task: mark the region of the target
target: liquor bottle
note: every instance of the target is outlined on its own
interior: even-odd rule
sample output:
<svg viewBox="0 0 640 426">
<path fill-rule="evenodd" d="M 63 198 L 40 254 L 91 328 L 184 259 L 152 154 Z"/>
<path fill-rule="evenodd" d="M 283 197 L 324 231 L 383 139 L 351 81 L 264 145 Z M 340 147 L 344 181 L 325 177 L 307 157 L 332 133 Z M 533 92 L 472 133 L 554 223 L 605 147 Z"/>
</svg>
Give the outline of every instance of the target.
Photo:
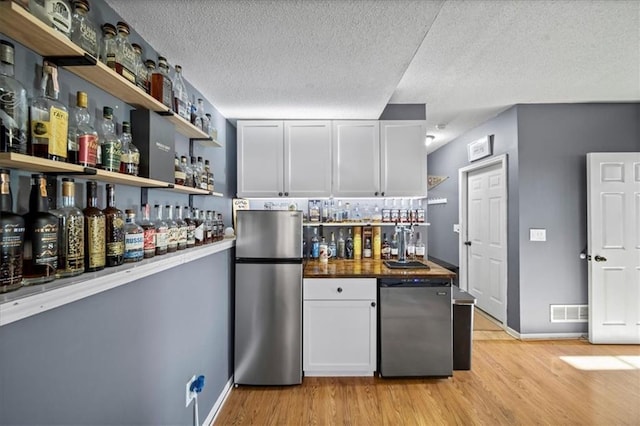
<svg viewBox="0 0 640 426">
<path fill-rule="evenodd" d="M 325 223 L 328 222 L 329 206 L 328 201 L 326 200 L 324 200 L 322 205 L 321 212 L 321 222 Z"/>
<path fill-rule="evenodd" d="M 372 227 L 372 256 L 374 260 L 381 260 L 381 248 L 382 244 L 381 237 L 381 227 Z"/>
<path fill-rule="evenodd" d="M 398 200 L 394 199 L 393 198 L 392 206 L 390 212 L 390 222 L 394 223 L 398 223 L 400 218 L 399 216 L 400 214 L 400 210 L 397 205 L 396 201 Z"/>
<path fill-rule="evenodd" d="M 342 222 L 343 214 L 343 210 L 342 201 L 338 199 L 337 206 L 337 207 L 333 209 L 333 214 L 334 216 L 333 221 L 336 222 Z"/>
<path fill-rule="evenodd" d="M 345 255 L 346 259 L 354 259 L 354 241 L 352 235 L 352 231 L 350 227 L 348 230 L 348 234 L 347 238 L 345 242 Z"/>
<path fill-rule="evenodd" d="M 407 259 L 414 259 L 415 257 L 415 247 L 416 249 L 414 235 L 413 231 L 411 231 L 408 239 L 406 252 L 407 254 Z"/>
<path fill-rule="evenodd" d="M 112 24 L 106 23 L 102 27 L 102 31 L 103 35 L 102 40 L 100 51 L 100 60 L 104 63 L 110 68 L 114 70 L 116 69 L 116 54 L 117 50 L 116 35 L 116 28 Z"/>
<path fill-rule="evenodd" d="M 173 80 L 173 110 L 181 117 L 188 121 L 190 120 L 190 111 L 188 110 L 189 98 L 185 84 L 182 75 L 182 67 L 179 65 L 175 65 L 175 72 Z"/>
<path fill-rule="evenodd" d="M 319 246 L 318 229 L 314 227 L 313 231 L 313 235 L 311 239 L 311 258 L 315 259 L 316 261 L 319 257 Z"/>
<path fill-rule="evenodd" d="M 386 198 L 383 203 L 383 207 L 381 212 L 382 218 L 382 222 L 385 223 L 391 222 L 391 210 L 388 205 L 388 201 Z"/>
<path fill-rule="evenodd" d="M 23 276 L 23 256 L 25 229 L 25 223 L 23 218 L 19 215 L 13 213 L 12 196 L 10 185 L 10 172 L 6 169 L 0 169 L 0 278 L 0 293 L 3 293 L 21 288 Z"/>
<path fill-rule="evenodd" d="M 56 65 L 44 59 L 43 64 L 43 74 L 40 87 L 41 95 L 33 100 L 30 109 L 31 131 L 29 153 L 32 155 L 59 161 L 66 161 L 67 155 L 68 110 L 58 99 L 58 93 L 59 89 L 57 77 L 58 70 Z"/>
<path fill-rule="evenodd" d="M 115 172 L 119 172 L 122 152 L 122 144 L 117 135 L 115 124 L 113 121 L 113 111 L 111 107 L 105 106 L 103 109 L 103 118 L 98 129 L 99 141 L 101 152 L 101 159 L 99 163 L 104 170 Z"/>
<path fill-rule="evenodd" d="M 130 82 L 135 85 L 136 83 L 136 54 L 129 40 L 130 28 L 125 22 L 119 21 L 116 26 L 117 31 L 116 42 L 116 58 L 115 69 L 117 73 L 121 75 Z"/>
<path fill-rule="evenodd" d="M 319 261 L 323 263 L 327 263 L 329 258 L 329 248 L 324 236 L 320 240 L 319 245 Z"/>
<path fill-rule="evenodd" d="M 79 275 L 85 271 L 84 252 L 85 219 L 81 210 L 76 207 L 75 202 L 75 182 L 73 178 L 62 178 L 62 208 L 52 211 L 58 218 L 59 237 L 58 240 L 58 262 L 57 266 L 56 277 L 59 278 Z"/>
<path fill-rule="evenodd" d="M 134 52 L 135 58 L 135 64 L 136 86 L 138 87 L 146 93 L 148 92 L 148 79 L 149 77 L 148 70 L 142 58 L 143 51 L 142 47 L 138 44 L 132 42 L 132 47 Z M 155 68 L 155 62 L 154 65 Z"/>
<path fill-rule="evenodd" d="M 146 93 L 150 94 L 151 92 L 152 75 L 156 72 L 156 63 L 152 60 L 148 59 L 144 61 L 144 65 L 146 69 Z"/>
<path fill-rule="evenodd" d="M 420 231 L 416 233 L 415 252 L 415 257 L 419 259 L 425 259 L 426 249 L 424 242 L 422 240 Z"/>
<path fill-rule="evenodd" d="M 115 198 L 115 186 L 111 184 L 106 185 L 107 206 L 103 211 L 106 221 L 105 235 L 106 247 L 106 266 L 110 267 L 122 265 L 124 261 L 124 217 L 123 212 L 116 207 Z"/>
<path fill-rule="evenodd" d="M 88 181 L 86 185 L 87 191 L 87 205 L 83 212 L 85 219 L 85 272 L 91 272 L 98 271 L 105 268 L 106 258 L 106 248 L 105 239 L 106 219 L 104 214 L 98 207 L 97 197 L 98 187 L 96 181 Z"/>
<path fill-rule="evenodd" d="M 354 232 L 353 233 L 353 242 L 354 252 L 353 257 L 356 261 L 362 259 L 362 227 L 356 226 L 357 227 L 353 227 Z"/>
<path fill-rule="evenodd" d="M 204 244 L 208 244 L 212 242 L 212 227 L 213 225 L 211 221 L 211 211 L 206 211 L 206 213 L 203 209 L 203 211 L 201 211 L 202 218 L 204 225 Z"/>
<path fill-rule="evenodd" d="M 43 174 L 32 174 L 31 179 L 31 190 L 29 200 L 29 212 L 24 216 L 25 228 L 25 235 L 23 257 L 23 285 L 40 284 L 54 280 L 57 267 L 58 239 L 58 218 L 49 212 L 49 204 L 47 196 L 46 179 Z"/>
<path fill-rule="evenodd" d="M 124 228 L 125 237 L 124 250 L 124 262 L 138 262 L 143 260 L 144 256 L 144 232 L 143 228 L 135 223 L 135 211 L 127 208 L 125 211 L 126 218 Z"/>
<path fill-rule="evenodd" d="M 364 239 L 363 249 L 363 253 L 362 257 L 365 258 L 371 258 L 372 256 L 372 240 L 370 236 L 366 236 Z"/>
<path fill-rule="evenodd" d="M 32 14 L 49 26 L 64 34 L 66 37 L 70 37 L 71 25 L 71 8 L 69 4 L 66 0 L 29 0 L 29 9 Z"/>
<path fill-rule="evenodd" d="M 224 224 L 223 217 L 222 213 L 217 213 L 218 226 L 219 234 L 219 240 L 223 240 L 224 238 L 225 232 L 225 228 Z"/>
<path fill-rule="evenodd" d="M 331 232 L 330 237 L 330 241 L 328 247 L 329 258 L 335 258 L 337 255 L 337 246 L 334 232 Z"/>
<path fill-rule="evenodd" d="M 385 232 L 383 235 L 383 240 L 381 250 L 381 257 L 386 260 L 391 259 L 391 245 L 388 239 L 387 240 L 387 235 Z"/>
<path fill-rule="evenodd" d="M 343 221 L 350 221 L 351 219 L 351 212 L 350 203 L 348 202 L 346 202 L 343 210 L 343 214 L 342 217 Z"/>
<path fill-rule="evenodd" d="M 197 165 L 198 173 L 200 177 L 200 182 L 199 189 L 207 190 L 208 186 L 208 174 L 206 170 L 203 162 L 203 158 L 201 156 L 197 156 Z"/>
<path fill-rule="evenodd" d="M 168 230 L 167 239 L 167 252 L 169 253 L 176 252 L 178 243 L 179 233 L 179 229 L 177 224 L 173 218 L 173 210 L 171 205 L 165 205 L 166 213 L 166 222 Z"/>
<path fill-rule="evenodd" d="M 187 225 L 187 243 L 186 247 L 189 248 L 195 247 L 195 234 L 196 224 L 195 220 L 191 217 L 191 211 L 189 207 L 185 206 L 184 211 L 186 212 L 185 219 L 184 219 Z"/>
<path fill-rule="evenodd" d="M 417 221 L 417 222 L 422 223 L 424 223 L 426 218 L 426 212 L 423 206 L 423 199 L 419 200 L 419 205 L 416 211 Z"/>
<path fill-rule="evenodd" d="M 194 232 L 195 240 L 195 246 L 200 246 L 204 244 L 205 231 L 204 226 L 205 226 L 200 216 L 198 208 L 196 208 L 193 213 L 193 217 L 195 222 L 195 228 Z"/>
<path fill-rule="evenodd" d="M 28 107 L 26 89 L 14 76 L 14 45 L 4 40 L 0 40 L 0 113 L 2 117 L 0 121 L 0 152 L 12 152 L 25 154 L 27 150 Z"/>
<path fill-rule="evenodd" d="M 186 174 L 180 164 L 180 160 L 177 155 L 174 158 L 174 183 L 177 185 L 184 185 L 186 176 Z"/>
<path fill-rule="evenodd" d="M 183 212 L 181 206 L 175 206 L 175 208 L 177 213 L 177 217 L 175 221 L 178 227 L 178 241 L 177 250 L 183 250 L 187 248 L 188 226 L 187 222 L 183 218 Z"/>
<path fill-rule="evenodd" d="M 120 168 L 120 173 L 136 176 L 138 176 L 139 169 L 140 155 L 139 149 L 132 143 L 131 126 L 129 122 L 126 121 L 122 123 L 121 147 Z"/>
<path fill-rule="evenodd" d="M 88 15 L 90 8 L 87 0 L 73 0 L 74 11 L 72 17 L 70 39 L 79 46 L 91 55 L 97 58 L 99 57 L 100 37 L 98 27 Z"/>
<path fill-rule="evenodd" d="M 217 137 L 217 131 L 214 132 L 213 122 L 213 119 L 211 114 L 209 113 L 205 113 L 205 117 L 207 118 L 206 122 L 208 127 L 207 129 L 203 129 L 203 131 L 213 138 L 216 139 Z M 216 137 L 214 138 L 214 133 L 216 134 Z"/>
<path fill-rule="evenodd" d="M 414 200 L 410 198 L 409 202 L 408 215 L 408 222 L 413 223 L 417 221 L 417 211 L 414 207 Z"/>
<path fill-rule="evenodd" d="M 194 185 L 194 180 L 193 171 L 187 162 L 187 157 L 185 156 L 181 156 L 181 167 L 182 169 L 185 173 L 185 179 L 184 186 L 191 187 L 195 186 Z"/>
<path fill-rule="evenodd" d="M 160 205 L 156 204 L 154 207 L 156 211 L 155 230 L 156 255 L 163 255 L 167 253 L 168 245 L 168 226 L 166 222 L 162 219 L 162 210 Z"/>
<path fill-rule="evenodd" d="M 391 253 L 391 257 L 393 258 L 397 258 L 399 253 L 398 251 L 397 234 L 395 233 L 394 232 L 391 243 L 391 249 L 390 247 Z"/>
<path fill-rule="evenodd" d="M 408 210 L 406 206 L 405 199 L 401 199 L 401 205 L 399 209 L 399 222 L 404 223 L 410 222 L 409 221 L 409 219 Z"/>
<path fill-rule="evenodd" d="M 207 119 L 204 112 L 204 103 L 203 99 L 199 98 L 198 97 L 197 102 L 196 117 L 194 125 L 198 128 L 202 130 L 206 126 L 206 121 Z"/>
<path fill-rule="evenodd" d="M 372 215 L 372 218 L 371 218 L 373 222 L 378 223 L 382 222 L 383 220 L 382 212 L 378 205 L 376 204 L 374 207 Z"/>
<path fill-rule="evenodd" d="M 163 103 L 167 108 L 171 109 L 173 108 L 172 93 L 172 82 L 169 76 L 169 66 L 166 58 L 160 56 L 158 59 L 158 67 L 151 77 L 150 95 L 158 101 Z"/>
<path fill-rule="evenodd" d="M 196 125 L 197 113 L 197 104 L 195 98 L 195 94 L 192 94 L 192 100 L 190 103 L 190 122 L 194 125 Z"/>
<path fill-rule="evenodd" d="M 145 204 L 142 208 L 142 220 L 140 224 L 143 230 L 143 258 L 154 258 L 156 250 L 155 225 L 150 219 L 150 208 L 149 204 Z"/>
<path fill-rule="evenodd" d="M 339 236 L 337 244 L 337 258 L 342 259 L 346 258 L 346 244 L 345 240 L 343 236 L 343 231 L 341 228 L 339 231 Z"/>
<path fill-rule="evenodd" d="M 214 190 L 214 175 L 211 168 L 209 160 L 205 160 L 205 173 L 207 177 L 207 188 L 206 188 L 209 192 L 213 192 Z"/>
<path fill-rule="evenodd" d="M 200 188 L 201 182 L 201 173 L 198 167 L 196 157 L 191 156 L 191 160 L 190 167 L 193 172 L 193 187 L 196 188 Z"/>
<path fill-rule="evenodd" d="M 87 94 L 84 92 L 78 91 L 76 96 L 77 100 L 77 108 L 75 112 L 75 120 L 76 124 L 75 135 L 75 143 L 72 147 L 70 144 L 70 160 L 86 167 L 95 167 L 97 163 L 99 145 L 98 138 L 98 134 L 95 129 L 91 126 L 91 120 L 89 112 L 87 108 L 88 103 Z"/>
</svg>

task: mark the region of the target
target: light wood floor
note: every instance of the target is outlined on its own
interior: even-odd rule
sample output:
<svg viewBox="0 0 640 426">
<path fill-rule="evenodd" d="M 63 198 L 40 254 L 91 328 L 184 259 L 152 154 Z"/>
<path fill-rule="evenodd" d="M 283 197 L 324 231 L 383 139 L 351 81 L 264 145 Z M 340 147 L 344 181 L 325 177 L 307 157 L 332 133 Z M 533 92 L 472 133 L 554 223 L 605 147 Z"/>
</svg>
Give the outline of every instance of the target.
<svg viewBox="0 0 640 426">
<path fill-rule="evenodd" d="M 487 319 L 476 315 L 471 371 L 455 371 L 450 379 L 418 379 L 404 380 L 373 378 L 321 378 L 305 377 L 302 386 L 282 387 L 241 387 L 233 389 L 214 425 L 447 425 L 529 425 L 538 424 L 561 425 L 640 425 L 640 346 L 622 345 L 594 345 L 578 340 L 556 341 L 519 341 L 508 336 Z M 605 366 L 590 370 L 578 369 L 560 357 L 574 357 L 579 362 L 598 361 Z M 503 338 L 495 338 L 485 333 L 500 333 Z"/>
</svg>

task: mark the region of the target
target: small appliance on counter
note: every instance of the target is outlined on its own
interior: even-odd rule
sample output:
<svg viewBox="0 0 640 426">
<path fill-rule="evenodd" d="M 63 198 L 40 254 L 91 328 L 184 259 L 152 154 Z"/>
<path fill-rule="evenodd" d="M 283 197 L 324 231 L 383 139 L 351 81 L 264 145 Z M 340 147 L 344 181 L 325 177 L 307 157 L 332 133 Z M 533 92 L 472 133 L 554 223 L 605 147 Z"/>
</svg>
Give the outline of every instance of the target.
<svg viewBox="0 0 640 426">
<path fill-rule="evenodd" d="M 235 292 L 235 341 L 234 374 L 235 385 L 292 385 L 302 383 L 302 230 L 303 216 L 302 211 L 237 210 L 236 269 Z"/>
</svg>

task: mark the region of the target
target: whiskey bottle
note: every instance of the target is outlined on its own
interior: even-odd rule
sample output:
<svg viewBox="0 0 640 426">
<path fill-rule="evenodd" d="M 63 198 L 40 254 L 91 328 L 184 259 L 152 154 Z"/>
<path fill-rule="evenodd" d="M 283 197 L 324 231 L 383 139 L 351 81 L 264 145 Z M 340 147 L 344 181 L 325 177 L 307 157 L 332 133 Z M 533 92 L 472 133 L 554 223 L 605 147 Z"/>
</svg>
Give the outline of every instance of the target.
<svg viewBox="0 0 640 426">
<path fill-rule="evenodd" d="M 71 8 L 69 4 L 66 0 L 29 0 L 29 9 L 32 14 L 49 26 L 64 34 L 66 37 L 70 37 L 71 25 Z"/>
<path fill-rule="evenodd" d="M 158 59 L 158 66 L 156 71 L 151 76 L 150 96 L 163 103 L 167 108 L 172 109 L 173 107 L 172 82 L 169 76 L 169 66 L 166 58 L 160 56 Z"/>
<path fill-rule="evenodd" d="M 58 218 L 59 235 L 58 242 L 58 262 L 56 276 L 58 278 L 80 275 L 85 271 L 85 266 L 84 257 L 85 253 L 84 246 L 85 224 L 85 219 L 82 211 L 75 206 L 75 183 L 73 178 L 62 178 L 62 208 L 52 211 Z"/>
<path fill-rule="evenodd" d="M 124 228 L 125 235 L 124 254 L 124 262 L 138 262 L 143 260 L 144 256 L 144 232 L 143 228 L 135 223 L 135 211 L 128 208 L 125 212 L 126 218 Z"/>
<path fill-rule="evenodd" d="M 43 73 L 40 88 L 41 92 L 40 96 L 34 99 L 30 108 L 31 131 L 29 153 L 32 155 L 58 161 L 67 161 L 68 110 L 58 99 L 59 87 L 57 77 L 58 70 L 56 65 L 44 59 L 43 64 Z"/>
<path fill-rule="evenodd" d="M 415 250 L 416 246 L 415 245 L 415 241 L 413 231 L 411 231 L 408 239 L 406 251 L 407 257 L 407 259 L 415 259 Z"/>
<path fill-rule="evenodd" d="M 200 98 L 197 99 L 197 104 L 196 117 L 194 125 L 198 128 L 202 130 L 206 128 L 208 129 L 207 119 L 205 115 L 204 108 L 204 100 Z"/>
<path fill-rule="evenodd" d="M 200 246 L 204 244 L 205 231 L 204 228 L 204 223 L 201 218 L 198 209 L 196 208 L 193 213 L 193 219 L 195 222 L 195 228 L 194 232 L 195 240 L 195 246 Z"/>
<path fill-rule="evenodd" d="M 203 244 L 207 244 L 211 243 L 212 235 L 211 211 L 206 211 L 206 213 L 203 209 L 201 212 L 201 216 L 204 228 L 204 239 Z"/>
<path fill-rule="evenodd" d="M 116 69 L 116 53 L 117 49 L 116 38 L 116 28 L 112 24 L 106 23 L 102 26 L 103 35 L 100 52 L 100 57 L 101 61 L 114 70 Z"/>
<path fill-rule="evenodd" d="M 311 258 L 316 260 L 319 259 L 319 243 L 320 245 L 318 234 L 318 229 L 314 227 L 313 230 L 313 235 L 311 238 Z"/>
<path fill-rule="evenodd" d="M 142 90 L 146 93 L 148 93 L 148 80 L 149 76 L 147 68 L 144 63 L 142 57 L 143 51 L 142 47 L 138 44 L 132 42 L 132 46 L 135 56 L 135 63 L 136 85 Z M 155 62 L 154 65 L 155 68 Z"/>
<path fill-rule="evenodd" d="M 14 45 L 4 40 L 0 40 L 0 117 L 0 152 L 12 152 L 25 154 L 27 150 L 27 135 L 28 109 L 26 89 L 14 76 Z"/>
<path fill-rule="evenodd" d="M 106 185 L 107 206 L 103 211 L 106 222 L 105 232 L 106 252 L 106 266 L 112 267 L 122 265 L 124 261 L 124 217 L 123 212 L 116 207 L 115 198 L 115 186 L 111 184 Z"/>
<path fill-rule="evenodd" d="M 113 121 L 113 111 L 111 107 L 105 106 L 103 109 L 103 119 L 98 130 L 99 138 L 99 142 L 101 150 L 101 160 L 99 163 L 104 170 L 115 172 L 119 172 L 122 152 L 122 144 L 117 135 L 115 124 Z"/>
<path fill-rule="evenodd" d="M 422 240 L 420 231 L 416 233 L 415 252 L 415 257 L 419 259 L 425 259 L 426 249 L 424 242 Z"/>
<path fill-rule="evenodd" d="M 126 121 L 122 123 L 121 147 L 120 168 L 120 173 L 137 176 L 139 171 L 140 153 L 137 147 L 133 144 L 131 132 L 131 127 L 129 122 Z"/>
<path fill-rule="evenodd" d="M 190 120 L 189 102 L 189 98 L 185 84 L 182 75 L 182 67 L 179 65 L 175 65 L 175 72 L 173 80 L 173 110 L 181 117 L 188 121 Z"/>
<path fill-rule="evenodd" d="M 144 66 L 146 69 L 146 93 L 150 94 L 151 92 L 151 88 L 152 76 L 156 71 L 156 63 L 152 60 L 148 59 L 144 61 Z"/>
<path fill-rule="evenodd" d="M 70 37 L 72 41 L 95 58 L 99 58 L 99 53 L 100 43 L 98 27 L 88 15 L 90 9 L 88 0 L 73 0 L 74 12 L 72 16 L 71 32 Z"/>
<path fill-rule="evenodd" d="M 88 98 L 86 92 L 78 91 L 76 95 L 77 103 L 77 108 L 75 112 L 75 119 L 76 125 L 74 138 L 75 142 L 73 146 L 69 144 L 69 160 L 86 167 L 95 167 L 97 163 L 99 145 L 98 138 L 98 134 L 95 129 L 91 126 L 91 120 L 89 112 L 87 108 L 88 104 Z"/>
<path fill-rule="evenodd" d="M 397 235 L 398 234 L 394 233 L 390 245 L 391 257 L 393 258 L 397 258 L 399 253 L 398 245 L 397 240 Z"/>
<path fill-rule="evenodd" d="M 98 207 L 98 186 L 96 181 L 88 181 L 86 184 L 87 193 L 86 194 L 87 200 L 86 207 L 83 211 L 85 219 L 85 272 L 91 272 L 98 271 L 105 268 L 106 258 L 106 246 L 105 239 L 106 219 L 104 213 Z"/>
<path fill-rule="evenodd" d="M 179 234 L 179 229 L 177 224 L 173 218 L 173 210 L 171 205 L 165 205 L 166 213 L 166 221 L 168 229 L 168 233 L 167 250 L 168 253 L 176 252 L 177 250 Z"/>
<path fill-rule="evenodd" d="M 352 235 L 352 231 L 350 227 L 348 230 L 348 234 L 347 238 L 345 242 L 345 258 L 350 260 L 355 258 L 354 257 L 354 241 Z"/>
<path fill-rule="evenodd" d="M 185 183 L 186 174 L 180 164 L 180 160 L 176 155 L 174 158 L 174 183 L 177 185 L 184 185 Z"/>
<path fill-rule="evenodd" d="M 155 225 L 150 219 L 150 208 L 149 204 L 145 204 L 142 208 L 142 214 L 143 218 L 141 222 L 142 227 L 144 232 L 144 243 L 143 247 L 144 253 L 144 258 L 154 258 L 156 250 Z"/>
<path fill-rule="evenodd" d="M 135 85 L 136 83 L 136 54 L 128 38 L 130 33 L 130 28 L 125 22 L 119 21 L 116 26 L 117 30 L 116 43 L 116 58 L 115 69 L 117 73 L 121 75 L 130 82 Z"/>
<path fill-rule="evenodd" d="M 205 170 L 207 178 L 207 188 L 206 188 L 209 192 L 213 192 L 214 190 L 214 175 L 211 168 L 209 160 L 205 160 Z"/>
<path fill-rule="evenodd" d="M 200 188 L 201 186 L 201 173 L 199 169 L 197 164 L 196 157 L 191 156 L 191 162 L 190 167 L 192 171 L 193 175 L 193 187 L 196 188 Z"/>
<path fill-rule="evenodd" d="M 346 256 L 346 243 L 343 235 L 343 231 L 341 228 L 339 231 L 339 236 L 337 244 L 337 255 L 336 257 L 340 259 L 344 259 Z"/>
<path fill-rule="evenodd" d="M 58 241 L 58 218 L 49 212 L 49 204 L 47 196 L 46 179 L 43 174 L 32 174 L 31 179 L 31 190 L 29 200 L 29 212 L 24 216 L 25 226 L 25 240 L 23 256 L 24 260 L 23 267 L 23 285 L 40 284 L 54 280 L 57 267 Z"/>
<path fill-rule="evenodd" d="M 191 210 L 185 206 L 183 211 L 186 211 L 186 215 L 185 219 L 184 219 L 187 225 L 187 243 L 186 247 L 189 248 L 195 247 L 195 241 L 196 243 L 195 237 L 196 221 L 192 218 L 191 214 Z"/>
<path fill-rule="evenodd" d="M 191 187 L 195 186 L 194 185 L 194 173 L 192 169 L 188 165 L 186 156 L 181 156 L 181 167 L 182 169 L 185 173 L 185 177 L 184 186 Z"/>
<path fill-rule="evenodd" d="M 176 206 L 175 208 L 177 212 L 177 217 L 175 220 L 178 226 L 178 241 L 177 250 L 183 250 L 187 248 L 188 230 L 188 226 L 187 222 L 183 218 L 183 211 L 181 206 Z"/>
<path fill-rule="evenodd" d="M 168 243 L 168 226 L 166 222 L 162 219 L 162 211 L 161 206 L 156 204 L 154 207 L 156 211 L 156 219 L 154 223 L 155 227 L 156 254 L 157 255 L 163 255 L 167 253 Z"/>
<path fill-rule="evenodd" d="M 204 167 L 203 158 L 200 156 L 197 157 L 197 162 L 196 166 L 198 171 L 199 177 L 199 184 L 198 188 L 200 189 L 207 190 L 208 184 L 208 175 Z"/>
<path fill-rule="evenodd" d="M 0 169 L 0 283 L 0 293 L 4 293 L 10 291 L 20 288 L 22 284 L 23 272 L 23 257 L 25 226 L 24 219 L 19 215 L 13 213 L 12 196 L 10 185 L 10 172 L 6 169 Z"/>
<path fill-rule="evenodd" d="M 391 245 L 387 237 L 387 233 L 383 233 L 383 240 L 381 250 L 381 257 L 386 260 L 391 259 Z"/>
</svg>

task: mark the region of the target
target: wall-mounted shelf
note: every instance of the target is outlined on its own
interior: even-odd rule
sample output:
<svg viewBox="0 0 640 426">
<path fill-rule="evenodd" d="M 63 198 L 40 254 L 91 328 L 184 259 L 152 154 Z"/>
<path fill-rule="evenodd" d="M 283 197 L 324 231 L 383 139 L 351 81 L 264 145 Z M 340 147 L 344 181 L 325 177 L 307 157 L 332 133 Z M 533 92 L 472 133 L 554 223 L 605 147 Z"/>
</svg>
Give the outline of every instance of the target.
<svg viewBox="0 0 640 426">
<path fill-rule="evenodd" d="M 409 226 L 412 224 L 408 222 L 402 223 L 380 222 L 353 222 L 304 222 L 302 226 L 307 226 L 314 227 L 318 226 L 335 227 L 342 227 L 363 226 L 374 227 L 391 226 L 402 225 Z M 412 225 L 417 226 L 429 226 L 431 223 L 424 222 L 420 223 L 416 222 Z"/>
<path fill-rule="evenodd" d="M 0 31 L 4 34 L 44 57 L 83 57 L 87 55 L 83 49 L 76 45 L 61 33 L 49 27 L 16 3 L 4 0 L 0 2 Z M 196 127 L 186 120 L 168 110 L 166 106 L 152 97 L 99 61 L 94 65 L 68 66 L 64 68 L 117 98 L 135 107 L 148 109 L 165 115 L 168 120 L 173 123 L 177 132 L 191 138 L 208 139 L 209 135 Z"/>
</svg>

